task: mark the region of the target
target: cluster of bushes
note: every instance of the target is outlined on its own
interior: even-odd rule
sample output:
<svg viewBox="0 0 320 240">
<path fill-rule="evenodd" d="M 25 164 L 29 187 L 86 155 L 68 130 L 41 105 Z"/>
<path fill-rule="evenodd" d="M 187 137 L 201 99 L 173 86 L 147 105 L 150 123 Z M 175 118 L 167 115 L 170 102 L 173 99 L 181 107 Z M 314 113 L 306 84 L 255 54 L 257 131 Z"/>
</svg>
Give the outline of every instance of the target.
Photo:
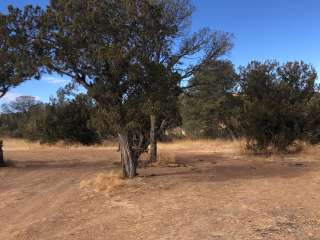
<svg viewBox="0 0 320 240">
<path fill-rule="evenodd" d="M 51 99 L 49 103 L 38 102 L 32 99 L 26 104 L 25 100 L 18 99 L 8 104 L 3 105 L 2 110 L 3 112 L 0 117 L 0 122 L 1 126 L 0 130 L 2 135 L 13 137 L 18 137 L 33 140 L 38 140 L 44 143 L 53 143 L 61 140 L 67 142 L 78 142 L 84 144 L 90 144 L 99 143 L 102 137 L 103 137 L 94 125 L 94 121 L 92 121 L 92 116 L 97 110 L 94 101 L 86 95 L 80 94 L 72 98 L 66 98 L 62 91 L 60 91 L 57 97 Z M 29 106 L 26 108 L 22 106 Z"/>
<path fill-rule="evenodd" d="M 315 83 L 317 76 L 316 71 L 309 65 L 299 62 L 291 62 L 284 65 L 280 65 L 275 62 L 267 62 L 265 63 L 253 62 L 246 67 L 242 69 L 240 74 L 241 88 L 241 94 L 243 97 L 244 106 L 242 119 L 246 137 L 252 142 L 251 146 L 258 150 L 263 150 L 272 147 L 282 151 L 298 140 L 303 140 L 315 143 L 320 141 L 316 133 L 320 127 L 319 123 L 320 115 L 314 115 L 320 109 L 320 105 L 316 105 L 316 100 L 319 96 Z"/>
<path fill-rule="evenodd" d="M 292 62 L 282 65 L 275 61 L 259 62 L 252 62 L 245 67 L 240 68 L 240 73 L 236 73 L 231 63 L 225 61 L 211 64 L 210 68 L 197 74 L 189 83 L 190 88 L 181 100 L 181 110 L 184 128 L 188 131 L 189 135 L 199 137 L 228 137 L 232 138 L 245 137 L 248 141 L 248 147 L 256 151 L 262 151 L 270 148 L 274 148 L 281 151 L 285 150 L 296 141 L 301 140 L 314 144 L 320 142 L 320 96 L 316 82 L 317 74 L 313 67 L 302 62 Z"/>
</svg>

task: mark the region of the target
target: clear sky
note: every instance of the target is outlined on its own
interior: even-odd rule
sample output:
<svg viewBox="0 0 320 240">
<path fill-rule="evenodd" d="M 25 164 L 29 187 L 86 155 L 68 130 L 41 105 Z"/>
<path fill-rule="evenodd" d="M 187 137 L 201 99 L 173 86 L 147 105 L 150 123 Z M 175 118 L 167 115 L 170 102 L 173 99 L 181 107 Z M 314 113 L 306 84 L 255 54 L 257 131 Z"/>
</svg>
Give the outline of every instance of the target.
<svg viewBox="0 0 320 240">
<path fill-rule="evenodd" d="M 193 0 L 196 10 L 193 16 L 192 27 L 192 32 L 202 27 L 209 27 L 213 30 L 226 31 L 234 34 L 234 48 L 228 56 L 236 66 L 245 65 L 252 60 L 257 60 L 276 59 L 282 62 L 293 60 L 303 60 L 314 65 L 320 74 L 320 0 Z M 8 94 L 5 100 L 11 99 L 19 95 L 31 95 L 36 96 L 43 101 L 48 101 L 50 95 L 53 95 L 58 88 L 65 85 L 68 80 L 57 76 L 44 76 L 42 80 L 38 81 L 29 81 L 14 89 Z M 45 7 L 49 0 L 0 0 L 0 11 L 5 11 L 7 5 L 10 4 L 21 7 L 26 4 L 37 4 Z"/>
</svg>

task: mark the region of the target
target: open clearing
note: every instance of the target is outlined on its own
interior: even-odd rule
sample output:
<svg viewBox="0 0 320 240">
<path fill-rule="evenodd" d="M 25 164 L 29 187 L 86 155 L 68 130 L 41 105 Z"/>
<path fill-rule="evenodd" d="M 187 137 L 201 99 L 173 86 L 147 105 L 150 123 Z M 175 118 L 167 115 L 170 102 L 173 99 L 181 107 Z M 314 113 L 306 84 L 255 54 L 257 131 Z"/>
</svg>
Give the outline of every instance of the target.
<svg viewBox="0 0 320 240">
<path fill-rule="evenodd" d="M 56 239 L 96 240 L 149 239 L 214 239 L 320 239 L 320 150 L 316 148 L 309 152 L 293 156 L 258 157 L 242 153 L 234 143 L 212 141 L 186 142 L 160 145 L 160 151 L 175 154 L 176 164 L 141 168 L 136 179 L 116 184 L 113 189 L 96 188 L 92 184 L 81 188 L 81 183 L 93 179 L 100 174 L 108 174 L 113 170 L 119 169 L 119 155 L 114 147 L 67 148 L 63 147 L 42 147 L 25 144 L 8 144 L 4 155 L 16 166 L 0 170 L 0 240 L 7 240 Z"/>
</svg>

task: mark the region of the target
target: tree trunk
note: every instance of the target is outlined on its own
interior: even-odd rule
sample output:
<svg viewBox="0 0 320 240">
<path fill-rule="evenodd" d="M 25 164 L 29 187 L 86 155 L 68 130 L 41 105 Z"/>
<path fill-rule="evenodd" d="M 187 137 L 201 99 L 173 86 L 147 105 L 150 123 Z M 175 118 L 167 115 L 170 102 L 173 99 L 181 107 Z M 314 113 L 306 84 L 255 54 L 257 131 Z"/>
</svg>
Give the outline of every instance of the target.
<svg viewBox="0 0 320 240">
<path fill-rule="evenodd" d="M 157 160 L 157 144 L 156 127 L 156 116 L 154 115 L 150 115 L 150 149 L 150 162 L 156 162 Z"/>
<path fill-rule="evenodd" d="M 138 160 L 132 150 L 132 146 L 131 146 L 129 141 L 128 140 L 128 135 L 124 133 L 120 133 L 118 134 L 119 140 L 120 150 L 121 156 L 121 160 L 123 176 L 125 178 L 132 178 L 136 176 L 137 174 L 137 166 Z"/>
<path fill-rule="evenodd" d="M 4 161 L 3 150 L 3 142 L 4 141 L 0 140 L 0 167 L 5 167 L 6 165 Z"/>
</svg>

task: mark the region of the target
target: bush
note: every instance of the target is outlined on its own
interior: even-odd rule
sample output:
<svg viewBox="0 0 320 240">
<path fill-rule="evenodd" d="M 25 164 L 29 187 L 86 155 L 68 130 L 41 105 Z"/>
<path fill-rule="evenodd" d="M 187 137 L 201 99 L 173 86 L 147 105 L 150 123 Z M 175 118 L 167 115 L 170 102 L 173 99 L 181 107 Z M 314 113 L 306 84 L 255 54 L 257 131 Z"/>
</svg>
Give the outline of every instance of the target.
<svg viewBox="0 0 320 240">
<path fill-rule="evenodd" d="M 320 93 L 319 93 L 314 97 L 313 97 L 307 106 L 308 111 L 306 127 L 305 129 L 306 135 L 306 140 L 312 144 L 316 144 L 320 143 Z"/>
<path fill-rule="evenodd" d="M 2 135 L 13 137 L 19 137 L 31 140 L 38 140 L 44 143 L 54 143 L 61 140 L 66 142 L 75 143 L 80 143 L 88 145 L 98 143 L 100 142 L 100 138 L 96 129 L 91 126 L 91 117 L 96 110 L 96 107 L 92 99 L 85 95 L 80 94 L 71 99 L 65 99 L 65 97 L 60 91 L 60 96 L 58 93 L 58 98 L 53 98 L 50 103 L 46 104 L 37 102 L 22 111 L 16 109 L 5 113 L 1 114 L 0 119 L 1 126 L 0 131 Z M 11 102 L 9 106 L 15 106 L 16 102 Z"/>
<path fill-rule="evenodd" d="M 276 62 L 269 62 L 264 63 L 256 62 L 252 62 L 246 67 L 241 69 L 240 75 L 241 83 L 241 94 L 244 101 L 244 105 L 242 115 L 242 125 L 245 135 L 248 139 L 249 147 L 258 151 L 265 150 L 270 147 L 272 147 L 280 151 L 284 151 L 297 140 L 305 138 L 305 129 L 308 121 L 307 106 L 316 93 L 315 88 L 315 82 L 317 75 L 314 69 L 309 65 L 299 62 L 290 62 L 281 66 Z"/>
<path fill-rule="evenodd" d="M 91 117 L 91 112 L 94 111 L 94 106 L 92 100 L 85 95 L 81 94 L 71 100 L 59 101 L 52 101 L 52 103 L 46 106 L 45 113 L 42 120 L 37 123 L 39 123 L 37 127 L 40 132 L 39 137 L 42 142 L 55 142 L 61 140 L 72 143 L 77 142 L 88 145 L 100 142 L 98 135 L 95 129 L 94 129 L 89 126 L 89 122 Z"/>
</svg>

